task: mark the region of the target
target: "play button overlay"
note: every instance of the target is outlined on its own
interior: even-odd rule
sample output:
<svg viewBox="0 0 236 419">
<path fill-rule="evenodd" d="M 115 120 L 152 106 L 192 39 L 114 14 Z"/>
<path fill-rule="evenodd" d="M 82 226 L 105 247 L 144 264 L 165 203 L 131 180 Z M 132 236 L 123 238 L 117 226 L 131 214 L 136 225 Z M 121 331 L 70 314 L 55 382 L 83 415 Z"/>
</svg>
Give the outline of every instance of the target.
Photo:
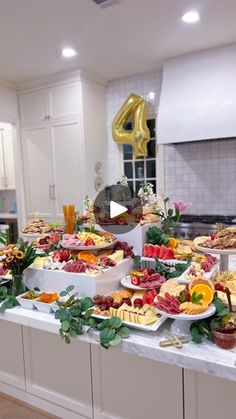
<svg viewBox="0 0 236 419">
<path fill-rule="evenodd" d="M 128 210 L 128 208 L 121 205 L 113 201 L 110 201 L 110 218 L 112 219 L 118 216 L 127 212 Z"/>
<path fill-rule="evenodd" d="M 98 194 L 95 200 L 93 210 L 96 224 L 102 229 L 110 233 L 117 235 L 127 233 L 136 227 L 139 223 L 142 216 L 142 207 L 138 198 L 133 198 L 131 191 L 127 186 L 117 184 L 105 188 Z"/>
</svg>

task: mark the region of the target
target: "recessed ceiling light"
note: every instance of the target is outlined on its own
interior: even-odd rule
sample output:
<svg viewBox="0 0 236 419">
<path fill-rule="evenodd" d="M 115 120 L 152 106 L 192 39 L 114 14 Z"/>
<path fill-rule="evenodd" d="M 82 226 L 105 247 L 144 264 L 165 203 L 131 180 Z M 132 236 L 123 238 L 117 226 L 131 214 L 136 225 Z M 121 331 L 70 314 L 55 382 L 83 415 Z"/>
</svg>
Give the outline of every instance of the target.
<svg viewBox="0 0 236 419">
<path fill-rule="evenodd" d="M 185 23 L 189 23 L 189 24 L 198 22 L 200 19 L 199 13 L 196 11 L 188 11 L 190 12 L 186 12 L 182 17 L 182 19 Z"/>
<path fill-rule="evenodd" d="M 76 55 L 77 55 L 76 51 L 72 48 L 64 48 L 62 51 L 62 56 L 66 58 L 70 58 L 75 56 Z"/>
</svg>

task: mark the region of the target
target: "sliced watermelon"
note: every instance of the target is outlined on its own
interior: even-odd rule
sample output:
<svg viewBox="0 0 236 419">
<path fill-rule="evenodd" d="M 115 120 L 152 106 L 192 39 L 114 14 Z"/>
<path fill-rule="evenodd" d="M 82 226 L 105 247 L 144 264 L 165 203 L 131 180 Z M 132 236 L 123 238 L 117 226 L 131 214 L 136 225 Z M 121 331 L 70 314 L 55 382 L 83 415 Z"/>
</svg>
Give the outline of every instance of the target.
<svg viewBox="0 0 236 419">
<path fill-rule="evenodd" d="M 143 251 L 143 256 L 146 257 L 147 257 L 148 249 L 148 244 L 144 244 Z"/>
<path fill-rule="evenodd" d="M 163 245 L 160 246 L 159 257 L 161 259 L 163 259 L 163 255 L 165 254 L 167 247 Z"/>
<path fill-rule="evenodd" d="M 153 245 L 151 244 L 146 245 L 148 246 L 147 249 L 147 257 L 150 257 L 151 259 L 153 251 L 152 249 Z"/>
<path fill-rule="evenodd" d="M 162 257 L 162 258 L 166 260 L 173 259 L 175 258 L 174 252 L 171 248 L 167 248 L 165 252 Z"/>
<path fill-rule="evenodd" d="M 159 258 L 160 250 L 160 246 L 156 245 L 155 244 L 155 249 L 154 256 L 155 258 Z"/>
</svg>

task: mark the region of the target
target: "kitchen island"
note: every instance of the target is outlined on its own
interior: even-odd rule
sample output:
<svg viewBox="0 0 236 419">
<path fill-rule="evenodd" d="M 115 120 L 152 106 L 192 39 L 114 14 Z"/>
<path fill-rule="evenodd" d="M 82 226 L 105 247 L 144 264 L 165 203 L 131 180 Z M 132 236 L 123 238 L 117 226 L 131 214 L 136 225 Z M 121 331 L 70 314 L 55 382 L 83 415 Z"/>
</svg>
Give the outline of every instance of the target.
<svg viewBox="0 0 236 419">
<path fill-rule="evenodd" d="M 59 321 L 54 318 L 54 314 L 45 314 L 16 307 L 7 311 L 0 317 L 1 345 L 0 372 L 0 391 L 38 407 L 59 417 L 68 419 L 83 418 L 111 419 L 118 418 L 129 419 L 158 418 L 158 411 L 162 412 L 162 419 L 204 419 L 208 417 L 221 418 L 224 413 L 230 419 L 235 418 L 234 405 L 236 386 L 236 350 L 225 351 L 208 342 L 200 345 L 189 343 L 180 350 L 173 348 L 159 348 L 163 328 L 168 328 L 171 322 L 167 322 L 155 333 L 145 333 L 132 330 L 129 338 L 123 341 L 119 347 L 106 350 L 99 346 L 97 332 L 90 332 L 74 340 L 71 345 L 64 344 L 58 335 Z"/>
</svg>

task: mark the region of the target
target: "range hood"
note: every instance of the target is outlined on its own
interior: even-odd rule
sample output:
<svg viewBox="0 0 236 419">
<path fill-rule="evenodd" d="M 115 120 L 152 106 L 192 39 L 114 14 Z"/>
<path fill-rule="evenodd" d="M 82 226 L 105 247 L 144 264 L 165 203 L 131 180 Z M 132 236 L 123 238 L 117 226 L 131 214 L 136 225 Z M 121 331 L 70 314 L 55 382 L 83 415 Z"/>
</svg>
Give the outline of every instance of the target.
<svg viewBox="0 0 236 419">
<path fill-rule="evenodd" d="M 164 63 L 162 87 L 157 122 L 158 143 L 162 144 L 210 139 L 236 137 L 236 44 L 224 47 L 220 47 L 186 55 L 169 60 Z"/>
</svg>

